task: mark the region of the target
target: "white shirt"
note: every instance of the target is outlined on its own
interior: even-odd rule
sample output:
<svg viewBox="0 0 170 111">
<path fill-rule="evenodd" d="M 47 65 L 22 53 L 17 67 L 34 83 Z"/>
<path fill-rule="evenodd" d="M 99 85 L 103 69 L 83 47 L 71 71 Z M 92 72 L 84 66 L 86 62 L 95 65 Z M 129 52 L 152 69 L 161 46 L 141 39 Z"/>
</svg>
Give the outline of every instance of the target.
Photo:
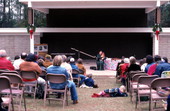
<svg viewBox="0 0 170 111">
<path fill-rule="evenodd" d="M 65 62 L 64 61 L 61 65 L 61 67 L 64 67 L 70 75 L 70 79 L 72 80 L 73 79 L 72 74 L 72 69 L 71 65 Z"/>
<path fill-rule="evenodd" d="M 147 63 L 144 63 L 141 67 L 141 71 L 143 71 L 144 73 L 145 69 L 146 65 L 147 67 Z"/>
<path fill-rule="evenodd" d="M 15 69 L 15 70 L 19 70 L 20 67 L 19 67 L 22 62 L 24 62 L 24 60 L 22 59 L 18 59 L 14 61 L 13 65 Z"/>
</svg>

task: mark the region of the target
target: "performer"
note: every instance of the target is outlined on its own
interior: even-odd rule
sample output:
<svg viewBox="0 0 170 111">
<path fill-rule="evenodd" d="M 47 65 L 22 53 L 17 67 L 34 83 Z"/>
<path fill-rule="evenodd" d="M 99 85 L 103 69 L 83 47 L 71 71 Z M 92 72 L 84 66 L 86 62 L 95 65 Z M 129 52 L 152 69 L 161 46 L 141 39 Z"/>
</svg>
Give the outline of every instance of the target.
<svg viewBox="0 0 170 111">
<path fill-rule="evenodd" d="M 106 57 L 105 56 L 104 52 L 103 51 L 99 51 L 99 53 L 96 58 L 97 70 L 104 70 L 104 61 Z"/>
</svg>

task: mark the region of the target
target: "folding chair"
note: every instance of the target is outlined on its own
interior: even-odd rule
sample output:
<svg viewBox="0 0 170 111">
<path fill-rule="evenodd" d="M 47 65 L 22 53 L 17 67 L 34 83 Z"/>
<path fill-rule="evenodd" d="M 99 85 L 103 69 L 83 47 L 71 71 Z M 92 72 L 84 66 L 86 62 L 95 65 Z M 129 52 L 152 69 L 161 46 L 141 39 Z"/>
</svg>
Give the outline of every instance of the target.
<svg viewBox="0 0 170 111">
<path fill-rule="evenodd" d="M 10 79 L 8 77 L 4 76 L 0 76 L 0 85 L 1 83 L 0 88 L 0 92 L 1 94 L 3 90 L 9 89 L 9 92 L 11 92 L 7 95 L 3 97 L 1 97 L 3 101 L 2 104 L 4 106 L 8 106 L 8 111 L 10 111 L 11 110 L 11 106 L 12 104 L 12 111 L 14 111 L 13 99 L 12 98 L 12 93 Z"/>
<path fill-rule="evenodd" d="M 156 78 L 158 78 L 158 75 L 153 75 L 149 76 L 141 76 L 138 78 L 137 91 L 136 106 L 137 109 L 137 105 L 141 103 L 141 101 L 140 97 L 148 97 L 148 99 L 150 95 L 150 86 L 152 81 Z M 143 85 L 147 85 L 149 88 L 149 89 L 144 87 L 145 88 L 140 87 L 141 83 Z M 152 89 L 152 93 L 155 93 L 157 91 L 153 90 Z"/>
<path fill-rule="evenodd" d="M 18 108 L 19 106 L 19 111 L 21 110 L 21 104 L 22 106 L 21 102 L 22 104 L 22 99 L 24 99 L 24 103 L 25 111 L 26 111 L 26 104 L 24 95 L 23 84 L 22 78 L 17 74 L 13 73 L 15 74 L 9 73 L 2 73 L 1 76 L 7 76 L 10 80 L 11 85 L 15 85 L 12 87 L 12 96 L 16 98 L 17 100 L 18 98 L 19 103 Z M 2 93 L 9 94 L 10 92 L 8 89 L 7 90 L 3 90 Z"/>
<path fill-rule="evenodd" d="M 77 77 L 73 77 L 73 82 L 74 80 L 75 84 L 77 84 L 77 87 L 79 85 L 80 77 L 79 76 Z M 72 75 L 76 75 L 80 74 L 79 70 L 73 69 L 72 70 Z M 77 83 L 76 82 L 77 80 Z"/>
<path fill-rule="evenodd" d="M 169 87 L 170 85 L 170 78 L 157 78 L 153 80 L 151 84 L 150 91 L 151 92 L 151 90 L 156 89 L 162 87 L 160 88 L 165 87 Z M 152 106 L 153 101 L 155 104 L 155 109 L 156 107 L 156 103 L 159 101 L 165 100 L 166 102 L 167 98 L 168 97 L 163 97 L 159 95 L 158 94 L 158 93 L 150 93 L 149 109 L 151 111 L 155 110 L 154 109 Z"/>
<path fill-rule="evenodd" d="M 130 94 L 129 93 L 131 101 L 133 104 L 133 98 L 135 95 L 135 93 L 137 90 L 138 78 L 141 76 L 149 76 L 145 73 L 139 73 L 135 74 L 132 78 L 132 81 L 130 83 L 130 90 L 129 92 Z M 146 85 L 140 85 L 140 87 L 146 88 L 150 88 Z"/>
<path fill-rule="evenodd" d="M 36 96 L 37 85 L 37 81 L 35 81 L 35 83 L 24 82 L 24 88 L 25 86 L 24 90 L 24 94 L 33 94 L 34 96 L 34 100 Z M 20 76 L 21 74 L 22 79 L 29 79 L 27 80 L 32 79 L 36 79 L 37 77 L 37 73 L 33 71 L 20 71 Z M 26 89 L 30 88 L 29 89 L 29 90 Z"/>
<path fill-rule="evenodd" d="M 67 103 L 68 106 L 68 89 L 67 84 L 64 89 L 51 89 L 48 84 L 48 82 L 51 83 L 59 84 L 62 83 L 67 82 L 66 77 L 64 74 L 51 74 L 49 72 L 46 76 L 47 80 L 45 88 L 44 99 L 44 107 L 47 99 L 49 100 L 49 104 L 50 102 L 50 100 L 59 100 L 63 102 L 63 109 L 65 105 Z M 62 98 L 50 97 L 50 95 L 56 95 L 56 93 L 63 93 L 64 96 Z"/>
</svg>

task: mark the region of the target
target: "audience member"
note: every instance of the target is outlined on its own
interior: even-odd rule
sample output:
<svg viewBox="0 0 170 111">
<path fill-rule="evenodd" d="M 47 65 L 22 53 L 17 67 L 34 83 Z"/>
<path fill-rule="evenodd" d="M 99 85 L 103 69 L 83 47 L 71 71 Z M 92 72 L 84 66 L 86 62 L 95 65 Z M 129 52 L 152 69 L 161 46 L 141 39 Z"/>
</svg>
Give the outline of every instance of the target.
<svg viewBox="0 0 170 111">
<path fill-rule="evenodd" d="M 60 66 L 62 63 L 62 56 L 58 55 L 59 56 L 55 56 L 53 62 L 53 66 L 48 67 L 47 69 L 47 73 L 60 74 L 64 74 L 66 76 L 67 80 L 67 82 L 59 84 L 51 83 L 50 82 L 50 87 L 53 89 L 62 89 L 64 88 L 67 83 L 69 88 L 70 88 L 71 96 L 72 101 L 73 99 L 73 104 L 77 104 L 78 102 L 78 97 L 75 84 L 71 81 L 67 79 L 69 79 L 69 74 L 65 68 Z"/>
<path fill-rule="evenodd" d="M 170 64 L 164 61 L 159 61 L 156 67 L 155 73 L 154 74 L 159 76 L 160 78 L 162 73 L 164 71 L 170 71 Z M 167 60 L 168 62 L 168 59 Z"/>
<path fill-rule="evenodd" d="M 14 68 L 11 62 L 8 60 L 7 60 L 6 56 L 7 58 L 7 54 L 5 50 L 0 50 L 0 69 L 3 70 L 14 70 Z"/>
<path fill-rule="evenodd" d="M 139 65 L 137 64 L 136 63 L 136 58 L 134 57 L 130 57 L 130 66 L 128 68 L 128 72 L 133 71 L 140 71 L 141 70 Z"/>
<path fill-rule="evenodd" d="M 46 55 L 45 58 L 45 60 L 43 64 L 46 68 L 50 66 L 51 64 L 52 66 L 52 57 L 50 55 Z"/>
<path fill-rule="evenodd" d="M 92 77 L 92 74 L 88 74 L 87 77 L 86 77 L 84 82 L 86 86 L 94 88 L 98 88 L 98 87 L 97 83 L 96 85 Z"/>
<path fill-rule="evenodd" d="M 21 58 L 19 57 L 21 56 L 17 55 L 14 57 L 14 60 L 17 60 Z"/>
<path fill-rule="evenodd" d="M 27 56 L 27 55 L 24 51 L 22 54 L 21 52 L 21 56 L 20 59 L 15 60 L 13 64 L 13 65 L 15 69 L 15 70 L 19 70 L 19 67 L 22 62 L 24 62 Z"/>
<path fill-rule="evenodd" d="M 80 77 L 81 79 L 80 83 L 79 81 L 79 86 L 83 84 L 86 77 L 84 75 L 80 74 L 75 74 L 71 76 L 76 77 Z M 70 59 L 70 64 L 73 70 L 74 69 L 79 70 L 77 66 L 75 64 L 75 59 L 73 58 Z"/>
<path fill-rule="evenodd" d="M 141 71 L 145 72 L 145 69 L 147 65 L 146 60 L 146 58 L 142 58 L 144 59 L 141 59 L 139 64 L 140 64 Z"/>
<path fill-rule="evenodd" d="M 83 60 L 79 58 L 77 61 L 76 65 L 78 68 L 80 72 L 80 74 L 86 75 L 86 69 L 83 64 Z"/>
<path fill-rule="evenodd" d="M 129 96 L 127 95 L 125 86 L 121 85 L 123 86 L 118 87 L 120 88 L 105 89 L 106 90 L 99 92 L 101 93 L 93 93 L 92 97 L 125 97 Z"/>
<path fill-rule="evenodd" d="M 34 54 L 31 53 L 27 55 L 29 56 L 26 57 L 26 61 L 22 62 L 20 65 L 20 71 L 33 71 L 37 72 L 37 78 L 33 79 L 24 79 L 22 80 L 26 83 L 35 83 L 37 80 L 38 84 L 39 84 L 43 86 L 44 89 L 45 81 L 43 78 L 39 77 L 39 73 L 40 75 L 42 72 L 42 71 L 38 64 L 36 62 L 35 64 L 35 59 L 36 59 Z M 30 89 L 29 89 L 30 91 L 32 90 Z"/>
<path fill-rule="evenodd" d="M 161 57 L 157 55 L 155 55 L 154 58 L 155 63 L 150 66 L 147 73 L 149 74 L 147 75 L 153 75 L 155 72 L 156 68 L 158 64 L 161 60 Z"/>
<path fill-rule="evenodd" d="M 121 72 L 120 76 L 122 84 L 125 85 L 125 82 L 128 70 L 129 64 L 129 59 L 128 58 L 124 58 L 124 63 L 122 64 L 120 64 L 120 72 Z"/>
<path fill-rule="evenodd" d="M 147 65 L 145 68 L 145 72 L 147 73 L 149 69 L 149 68 L 153 63 L 154 65 L 153 58 L 151 55 L 147 55 L 146 57 L 146 61 Z"/>
<path fill-rule="evenodd" d="M 71 80 L 73 80 L 72 73 L 72 68 L 70 64 L 65 61 L 67 61 L 67 57 L 64 55 L 62 55 L 63 63 L 62 61 L 61 67 L 64 67 L 66 69 L 70 76 L 69 80 L 73 81 Z"/>
<path fill-rule="evenodd" d="M 44 67 L 43 62 L 44 64 L 44 60 L 42 59 L 38 59 L 38 61 L 37 62 L 41 69 L 46 71 L 46 67 Z"/>
</svg>

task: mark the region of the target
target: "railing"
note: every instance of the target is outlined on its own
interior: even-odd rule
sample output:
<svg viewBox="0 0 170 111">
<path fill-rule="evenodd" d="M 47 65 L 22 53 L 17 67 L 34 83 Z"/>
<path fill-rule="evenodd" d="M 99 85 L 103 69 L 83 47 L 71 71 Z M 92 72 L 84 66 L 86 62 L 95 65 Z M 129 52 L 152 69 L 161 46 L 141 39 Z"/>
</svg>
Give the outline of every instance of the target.
<svg viewBox="0 0 170 111">
<path fill-rule="evenodd" d="M 73 50 L 77 52 L 78 52 L 78 58 L 80 58 L 80 53 L 85 55 L 94 59 L 97 57 L 95 56 L 93 56 L 89 54 L 79 50 L 74 48 L 71 48 L 71 50 Z"/>
</svg>

